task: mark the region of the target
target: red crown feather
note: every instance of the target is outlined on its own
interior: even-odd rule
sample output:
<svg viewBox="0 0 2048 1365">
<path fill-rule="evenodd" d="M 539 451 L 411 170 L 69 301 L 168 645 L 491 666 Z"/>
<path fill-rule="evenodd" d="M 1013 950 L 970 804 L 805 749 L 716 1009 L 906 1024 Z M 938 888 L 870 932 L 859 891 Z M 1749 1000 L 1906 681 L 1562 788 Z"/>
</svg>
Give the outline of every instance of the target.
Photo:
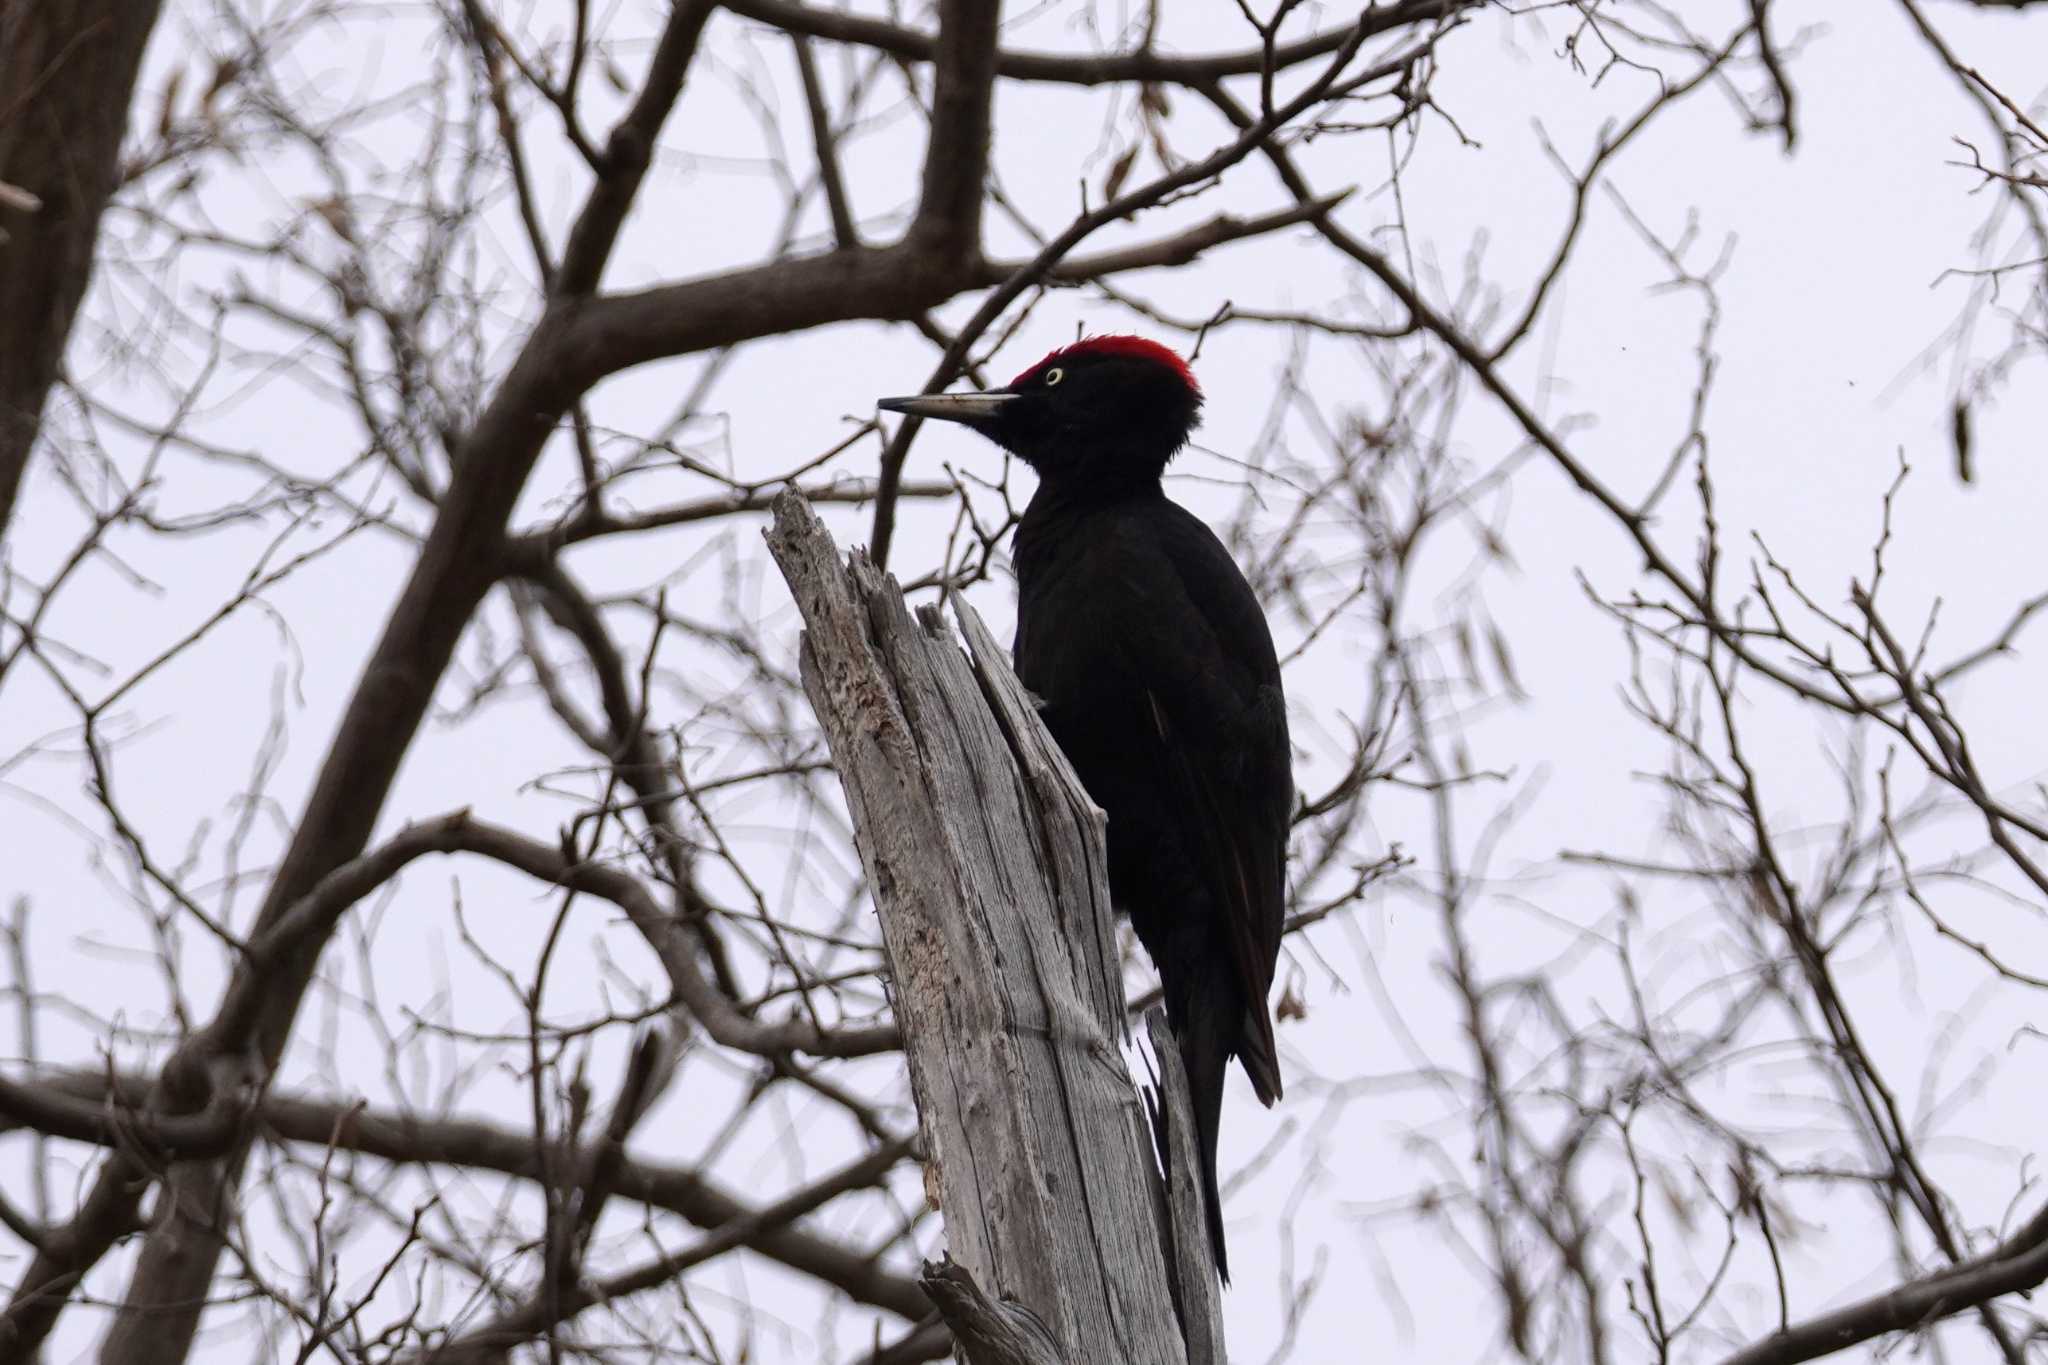
<svg viewBox="0 0 2048 1365">
<path fill-rule="evenodd" d="M 1088 337 L 1054 350 L 1012 380 L 1013 388 L 1055 363 L 1083 356 L 1118 356 L 1148 360 L 1168 367 L 1179 376 L 1191 392 L 1199 397 L 1202 391 L 1186 360 L 1170 348 L 1144 337 L 1128 334 L 1110 334 Z"/>
</svg>

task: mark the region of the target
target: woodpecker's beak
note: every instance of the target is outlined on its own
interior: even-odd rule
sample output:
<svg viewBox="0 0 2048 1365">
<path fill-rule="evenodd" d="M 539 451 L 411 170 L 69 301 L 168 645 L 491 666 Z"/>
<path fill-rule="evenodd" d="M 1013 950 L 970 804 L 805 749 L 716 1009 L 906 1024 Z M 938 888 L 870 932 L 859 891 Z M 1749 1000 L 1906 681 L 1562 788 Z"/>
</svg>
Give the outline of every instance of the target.
<svg viewBox="0 0 2048 1365">
<path fill-rule="evenodd" d="M 1004 406 L 1016 400 L 1020 395 L 1003 392 L 981 392 L 897 397 L 878 400 L 877 407 L 883 410 L 929 419 L 967 423 L 993 419 L 999 416 Z"/>
</svg>

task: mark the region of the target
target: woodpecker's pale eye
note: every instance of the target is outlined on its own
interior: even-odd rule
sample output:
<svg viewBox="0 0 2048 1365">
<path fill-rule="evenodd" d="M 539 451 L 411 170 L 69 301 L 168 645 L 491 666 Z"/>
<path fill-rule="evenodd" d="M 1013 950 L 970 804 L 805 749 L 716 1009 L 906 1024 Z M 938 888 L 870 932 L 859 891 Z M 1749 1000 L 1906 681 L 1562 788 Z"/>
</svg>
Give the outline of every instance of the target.
<svg viewBox="0 0 2048 1365">
<path fill-rule="evenodd" d="M 1061 382 L 1064 377 L 1064 370 L 1056 367 L 1046 372 L 1043 381 L 1046 387 L 1055 386 Z"/>
</svg>

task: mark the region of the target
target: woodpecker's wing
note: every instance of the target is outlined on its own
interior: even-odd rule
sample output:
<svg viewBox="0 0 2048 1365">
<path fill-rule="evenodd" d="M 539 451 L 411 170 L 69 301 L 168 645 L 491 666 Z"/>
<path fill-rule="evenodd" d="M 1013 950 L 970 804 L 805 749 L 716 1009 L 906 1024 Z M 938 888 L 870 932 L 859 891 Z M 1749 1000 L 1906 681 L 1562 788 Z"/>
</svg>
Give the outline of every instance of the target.
<svg viewBox="0 0 2048 1365">
<path fill-rule="evenodd" d="M 1140 769 L 1116 774 L 1119 788 L 1143 788 L 1180 832 L 1179 842 L 1214 897 L 1230 962 L 1246 1002 L 1241 1058 L 1264 1103 L 1281 1093 L 1268 1000 L 1285 913 L 1285 852 L 1294 791 L 1283 692 L 1270 632 L 1256 597 L 1225 547 L 1198 518 L 1162 498 L 1090 527 L 1084 576 L 1039 588 L 1059 601 L 1058 620 L 1026 610 L 1018 641 L 1019 672 L 1047 703 L 1052 727 L 1110 740 L 1103 728 L 1120 723 L 1130 728 L 1114 739 L 1117 761 Z"/>
<path fill-rule="evenodd" d="M 1285 819 L 1276 838 L 1261 808 L 1262 785 L 1250 770 L 1258 740 L 1274 733 L 1263 704 L 1245 718 L 1246 749 L 1239 754 L 1191 745 L 1158 692 L 1146 693 L 1163 761 L 1176 778 L 1168 790 L 1182 796 L 1182 828 L 1199 831 L 1189 842 L 1203 861 L 1207 882 L 1220 900 L 1230 957 L 1245 999 L 1242 1039 L 1238 1054 L 1263 1104 L 1271 1105 L 1283 1093 L 1268 1002 L 1284 921 Z M 1275 688 L 1270 711 L 1281 715 L 1280 741 L 1285 744 L 1284 720 Z"/>
<path fill-rule="evenodd" d="M 1169 502 L 1173 515 L 1162 520 L 1163 546 L 1207 635 L 1177 628 L 1155 643 L 1169 668 L 1165 686 L 1151 689 L 1155 722 L 1187 796 L 1185 819 L 1203 832 L 1197 844 L 1207 850 L 1212 884 L 1221 888 L 1232 958 L 1247 998 L 1244 1041 L 1240 1057 L 1262 1102 L 1270 1105 L 1282 1093 L 1268 1000 L 1284 925 L 1286 886 L 1285 860 L 1294 794 L 1283 688 L 1270 630 L 1255 595 L 1227 550 L 1204 523 Z M 1174 653 L 1180 654 L 1180 670 L 1171 671 Z"/>
</svg>

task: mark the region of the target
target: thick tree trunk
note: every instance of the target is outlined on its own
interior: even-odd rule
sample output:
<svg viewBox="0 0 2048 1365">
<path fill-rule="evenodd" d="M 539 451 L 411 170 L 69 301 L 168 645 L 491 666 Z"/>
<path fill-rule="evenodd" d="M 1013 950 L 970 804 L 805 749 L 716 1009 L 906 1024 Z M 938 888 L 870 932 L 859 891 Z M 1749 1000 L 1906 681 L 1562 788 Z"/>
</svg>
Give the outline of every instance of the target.
<svg viewBox="0 0 2048 1365">
<path fill-rule="evenodd" d="M 160 10 L 160 0 L 0 0 L 0 187 L 0 279 L 0 539 L 4 539 L 50 387 L 57 376 L 77 308 L 91 276 L 99 218 L 119 179 L 119 152 L 143 52 Z"/>
<path fill-rule="evenodd" d="M 1217 1283 L 1198 1203 L 1163 1196 L 1146 1112 L 1118 1048 L 1127 1020 L 1103 859 L 1102 820 L 1037 716 L 1005 655 L 969 607 L 956 605 L 965 652 L 933 609 L 913 620 L 898 589 L 859 552 L 843 565 L 828 534 L 799 495 L 782 495 L 768 540 L 805 620 L 801 676 L 830 741 L 878 908 L 927 1159 L 927 1186 L 945 1216 L 948 1262 L 927 1268 L 927 1286 L 976 1364 L 1055 1361 L 1076 1365 L 1204 1365 L 1222 1360 Z M 1183 1079 L 1172 1103 L 1183 1133 L 1192 1132 Z"/>
</svg>

